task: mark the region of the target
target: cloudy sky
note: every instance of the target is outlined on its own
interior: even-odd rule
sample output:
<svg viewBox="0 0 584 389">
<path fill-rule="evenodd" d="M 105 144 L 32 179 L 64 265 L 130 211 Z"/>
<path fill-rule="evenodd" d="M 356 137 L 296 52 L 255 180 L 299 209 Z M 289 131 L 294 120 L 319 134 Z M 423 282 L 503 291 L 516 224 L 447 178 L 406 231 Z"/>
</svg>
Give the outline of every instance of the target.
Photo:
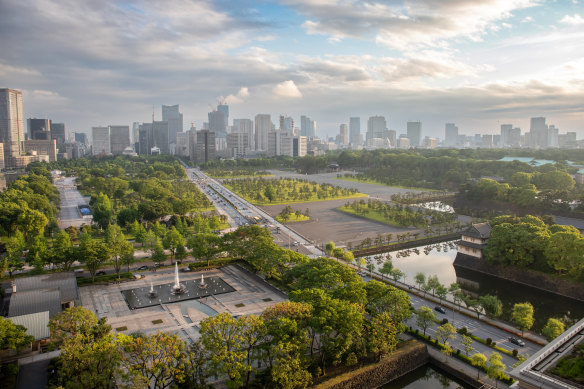
<svg viewBox="0 0 584 389">
<path fill-rule="evenodd" d="M 401 1 L 311 0 L 248 1 L 244 0 L 166 0 L 162 1 L 68 0 L 0 0 L 0 87 L 23 89 L 25 117 L 47 117 L 66 124 L 68 129 L 89 132 L 90 126 L 151 121 L 153 106 L 158 120 L 161 104 L 180 104 L 187 129 L 192 121 L 199 129 L 213 106 L 223 99 L 230 105 L 230 118 L 251 118 L 258 113 L 270 113 L 275 124 L 279 114 L 292 115 L 298 124 L 303 113 L 316 120 L 318 135 L 334 136 L 350 116 L 360 116 L 363 133 L 369 116 L 385 115 L 389 128 L 403 133 L 407 120 L 422 120 L 424 135 L 443 138 L 445 122 L 455 122 L 463 133 L 497 133 L 501 123 L 512 123 L 528 131 L 530 116 L 544 116 L 562 132 L 578 131 L 578 138 L 584 137 L 584 0 L 405 0 Z"/>
</svg>

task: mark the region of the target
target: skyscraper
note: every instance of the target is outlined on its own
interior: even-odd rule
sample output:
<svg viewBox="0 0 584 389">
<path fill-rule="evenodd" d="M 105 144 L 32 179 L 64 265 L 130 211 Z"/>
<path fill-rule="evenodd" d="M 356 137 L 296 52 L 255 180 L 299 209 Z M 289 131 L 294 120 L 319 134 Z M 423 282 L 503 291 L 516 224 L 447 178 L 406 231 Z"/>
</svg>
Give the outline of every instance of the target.
<svg viewBox="0 0 584 389">
<path fill-rule="evenodd" d="M 302 114 L 301 119 L 301 129 L 300 134 L 301 136 L 305 136 L 310 138 L 314 138 L 316 135 L 316 122 L 310 118 Z"/>
<path fill-rule="evenodd" d="M 286 117 L 282 115 L 280 115 L 280 124 L 279 129 L 282 131 L 293 131 L 294 129 L 294 121 L 292 117 Z"/>
<path fill-rule="evenodd" d="M 250 119 L 234 119 L 233 122 L 234 126 L 234 130 L 239 133 L 243 133 L 247 134 L 247 139 L 248 143 L 246 146 L 248 151 L 255 150 L 254 127 L 254 122 Z"/>
<path fill-rule="evenodd" d="M 44 119 L 28 118 L 27 121 L 28 133 L 29 139 L 34 140 L 51 140 L 51 119 Z"/>
<path fill-rule="evenodd" d="M 451 147 L 455 147 L 457 145 L 458 133 L 458 127 L 453 123 L 446 123 L 445 128 L 445 143 L 444 141 L 445 146 Z"/>
<path fill-rule="evenodd" d="M 169 145 L 169 123 L 165 121 L 153 121 L 152 126 L 152 147 L 158 147 L 160 150 L 160 154 L 169 154 L 170 150 Z"/>
<path fill-rule="evenodd" d="M 220 111 L 213 111 L 208 113 L 208 126 L 209 130 L 214 132 L 216 137 L 221 138 L 225 138 L 227 133 L 227 120 L 224 112 Z"/>
<path fill-rule="evenodd" d="M 342 145 L 347 145 L 348 143 L 349 135 L 349 130 L 347 124 L 341 124 L 339 130 L 339 138 L 340 142 L 338 142 Z"/>
<path fill-rule="evenodd" d="M 110 126 L 110 131 L 111 153 L 114 155 L 121 155 L 126 147 L 130 147 L 130 133 L 129 126 L 125 126 Z"/>
<path fill-rule="evenodd" d="M 545 117 L 536 117 L 530 119 L 530 146 L 537 148 L 546 148 L 548 145 L 548 127 L 545 121 L 546 121 Z"/>
<path fill-rule="evenodd" d="M 421 145 L 422 133 L 422 126 L 420 121 L 415 121 L 417 122 L 407 122 L 407 136 L 410 140 L 410 146 L 414 147 L 418 147 Z"/>
<path fill-rule="evenodd" d="M 271 116 L 268 114 L 259 114 L 255 116 L 255 146 L 257 151 L 262 151 L 267 152 L 268 146 L 268 133 L 272 128 Z"/>
<path fill-rule="evenodd" d="M 214 132 L 207 130 L 201 130 L 197 131 L 196 150 L 196 162 L 199 164 L 203 164 L 215 159 L 215 136 Z"/>
<path fill-rule="evenodd" d="M 52 139 L 56 140 L 57 147 L 58 147 L 66 141 L 65 125 L 64 123 L 51 123 L 51 130 L 50 134 Z"/>
<path fill-rule="evenodd" d="M 354 146 L 360 144 L 360 130 L 361 132 L 360 125 L 360 117 L 352 117 L 350 118 L 349 129 L 349 139 L 350 143 Z"/>
<path fill-rule="evenodd" d="M 220 102 L 217 107 L 217 111 L 223 113 L 225 118 L 225 123 L 227 127 L 229 124 L 229 107 L 226 103 L 222 102 Z"/>
<path fill-rule="evenodd" d="M 384 116 L 374 116 L 369 118 L 367 124 L 366 141 L 374 138 L 382 138 L 384 133 L 387 128 L 387 124 L 386 120 Z"/>
<path fill-rule="evenodd" d="M 109 127 L 92 127 L 92 155 L 111 154 L 110 131 Z"/>
<path fill-rule="evenodd" d="M 183 115 L 179 111 L 179 105 L 171 105 L 173 106 L 162 105 L 162 122 L 168 122 L 168 140 L 169 144 L 175 144 L 176 140 L 176 133 L 183 131 Z M 168 151 L 169 146 L 165 147 Z"/>
<path fill-rule="evenodd" d="M 500 127 L 501 142 L 503 147 L 509 147 L 510 145 L 510 137 L 513 126 L 512 124 L 502 124 Z"/>
</svg>

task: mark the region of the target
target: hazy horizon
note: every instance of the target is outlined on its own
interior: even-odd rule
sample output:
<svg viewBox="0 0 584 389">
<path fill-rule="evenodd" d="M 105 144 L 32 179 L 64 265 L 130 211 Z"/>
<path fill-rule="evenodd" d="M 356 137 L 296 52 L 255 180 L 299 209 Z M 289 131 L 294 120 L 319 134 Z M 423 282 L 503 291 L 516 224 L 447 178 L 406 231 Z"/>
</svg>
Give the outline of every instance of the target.
<svg viewBox="0 0 584 389">
<path fill-rule="evenodd" d="M 388 119 L 388 128 L 403 134 L 408 120 L 422 121 L 423 135 L 444 138 L 444 123 L 455 122 L 463 134 L 498 133 L 501 124 L 510 123 L 528 132 L 530 117 L 544 116 L 562 132 L 576 131 L 580 139 L 584 134 L 584 10 L 579 0 L 558 2 L 533 0 L 439 0 L 405 1 L 389 4 L 380 1 L 326 0 L 236 1 L 91 1 L 5 0 L 0 3 L 0 86 L 23 90 L 25 118 L 37 117 L 65 123 L 68 131 L 78 130 L 89 133 L 92 126 L 151 121 L 153 105 L 159 120 L 161 104 L 180 104 L 185 129 L 193 122 L 200 129 L 208 112 L 224 99 L 230 106 L 230 125 L 235 118 L 252 118 L 258 113 L 270 113 L 275 124 L 280 114 L 293 117 L 299 127 L 301 114 L 317 121 L 317 136 L 335 136 L 341 123 L 349 124 L 349 117 L 361 116 L 361 132 L 365 133 L 367 117 L 381 114 Z"/>
</svg>

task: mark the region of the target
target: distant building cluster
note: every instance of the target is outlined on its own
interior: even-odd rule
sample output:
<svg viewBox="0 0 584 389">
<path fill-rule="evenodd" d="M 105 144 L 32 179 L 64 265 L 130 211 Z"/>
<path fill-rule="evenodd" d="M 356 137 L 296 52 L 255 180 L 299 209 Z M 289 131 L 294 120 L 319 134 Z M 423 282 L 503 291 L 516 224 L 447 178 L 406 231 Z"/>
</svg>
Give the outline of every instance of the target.
<svg viewBox="0 0 584 389">
<path fill-rule="evenodd" d="M 252 158 L 260 156 L 289 156 L 320 155 L 330 150 L 343 149 L 398 149 L 447 147 L 452 148 L 575 148 L 584 147 L 581 141 L 577 141 L 575 132 L 560 133 L 554 125 L 548 125 L 544 117 L 531 118 L 529 131 L 522 134 L 522 130 L 511 124 L 501 124 L 499 134 L 461 134 L 455 123 L 445 123 L 444 139 L 424 136 L 422 121 L 407 121 L 405 129 L 398 131 L 388 128 L 388 120 L 383 116 L 372 116 L 367 119 L 362 135 L 360 117 L 349 117 L 349 123 L 340 123 L 338 136 L 324 139 L 317 137 L 316 121 L 303 114 L 297 123 L 292 117 L 280 115 L 276 126 L 270 114 L 258 114 L 253 118 L 234 118 L 229 126 L 229 106 L 222 101 L 208 115 L 208 119 L 198 131 L 192 123 L 189 130 L 184 131 L 183 115 L 177 105 L 161 105 L 162 119 L 158 122 L 153 114 L 151 123 L 134 122 L 132 126 L 124 125 L 94 126 L 89 133 L 75 131 L 68 134 L 64 123 L 55 123 L 50 119 L 27 118 L 27 132 L 24 127 L 22 91 L 12 89 L 0 89 L 0 169 L 8 170 L 21 168 L 34 161 L 51 161 L 76 158 L 86 155 L 139 155 L 174 154 L 186 157 L 197 163 L 204 163 L 219 158 Z"/>
</svg>

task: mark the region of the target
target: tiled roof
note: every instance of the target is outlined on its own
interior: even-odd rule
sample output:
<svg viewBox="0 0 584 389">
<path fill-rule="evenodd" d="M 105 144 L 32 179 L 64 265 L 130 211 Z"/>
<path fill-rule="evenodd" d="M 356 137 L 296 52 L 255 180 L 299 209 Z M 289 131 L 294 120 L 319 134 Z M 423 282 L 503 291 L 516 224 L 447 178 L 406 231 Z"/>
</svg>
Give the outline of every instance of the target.
<svg viewBox="0 0 584 389">
<path fill-rule="evenodd" d="M 59 289 L 44 289 L 24 291 L 19 292 L 17 288 L 17 292 L 12 294 L 9 305 L 9 312 L 8 316 L 11 317 L 31 314 L 40 312 L 49 311 L 50 318 L 51 317 L 61 312 L 61 293 Z"/>
<path fill-rule="evenodd" d="M 485 223 L 474 224 L 466 231 L 463 232 L 463 235 L 475 237 L 483 239 L 488 239 L 489 235 L 492 228 L 488 222 L 483 222 Z"/>
<path fill-rule="evenodd" d="M 73 272 L 68 272 L 66 273 L 57 273 L 45 274 L 36 276 L 19 278 L 15 279 L 16 291 L 17 292 L 42 289 L 59 289 L 61 293 L 62 303 L 77 300 L 79 300 L 79 296 L 76 278 Z"/>
<path fill-rule="evenodd" d="M 50 337 L 50 333 L 48 325 L 49 321 L 49 311 L 35 313 L 11 317 L 10 320 L 15 324 L 24 326 L 27 330 L 26 331 L 27 334 L 33 336 L 35 340 L 39 340 L 46 339 Z"/>
</svg>

